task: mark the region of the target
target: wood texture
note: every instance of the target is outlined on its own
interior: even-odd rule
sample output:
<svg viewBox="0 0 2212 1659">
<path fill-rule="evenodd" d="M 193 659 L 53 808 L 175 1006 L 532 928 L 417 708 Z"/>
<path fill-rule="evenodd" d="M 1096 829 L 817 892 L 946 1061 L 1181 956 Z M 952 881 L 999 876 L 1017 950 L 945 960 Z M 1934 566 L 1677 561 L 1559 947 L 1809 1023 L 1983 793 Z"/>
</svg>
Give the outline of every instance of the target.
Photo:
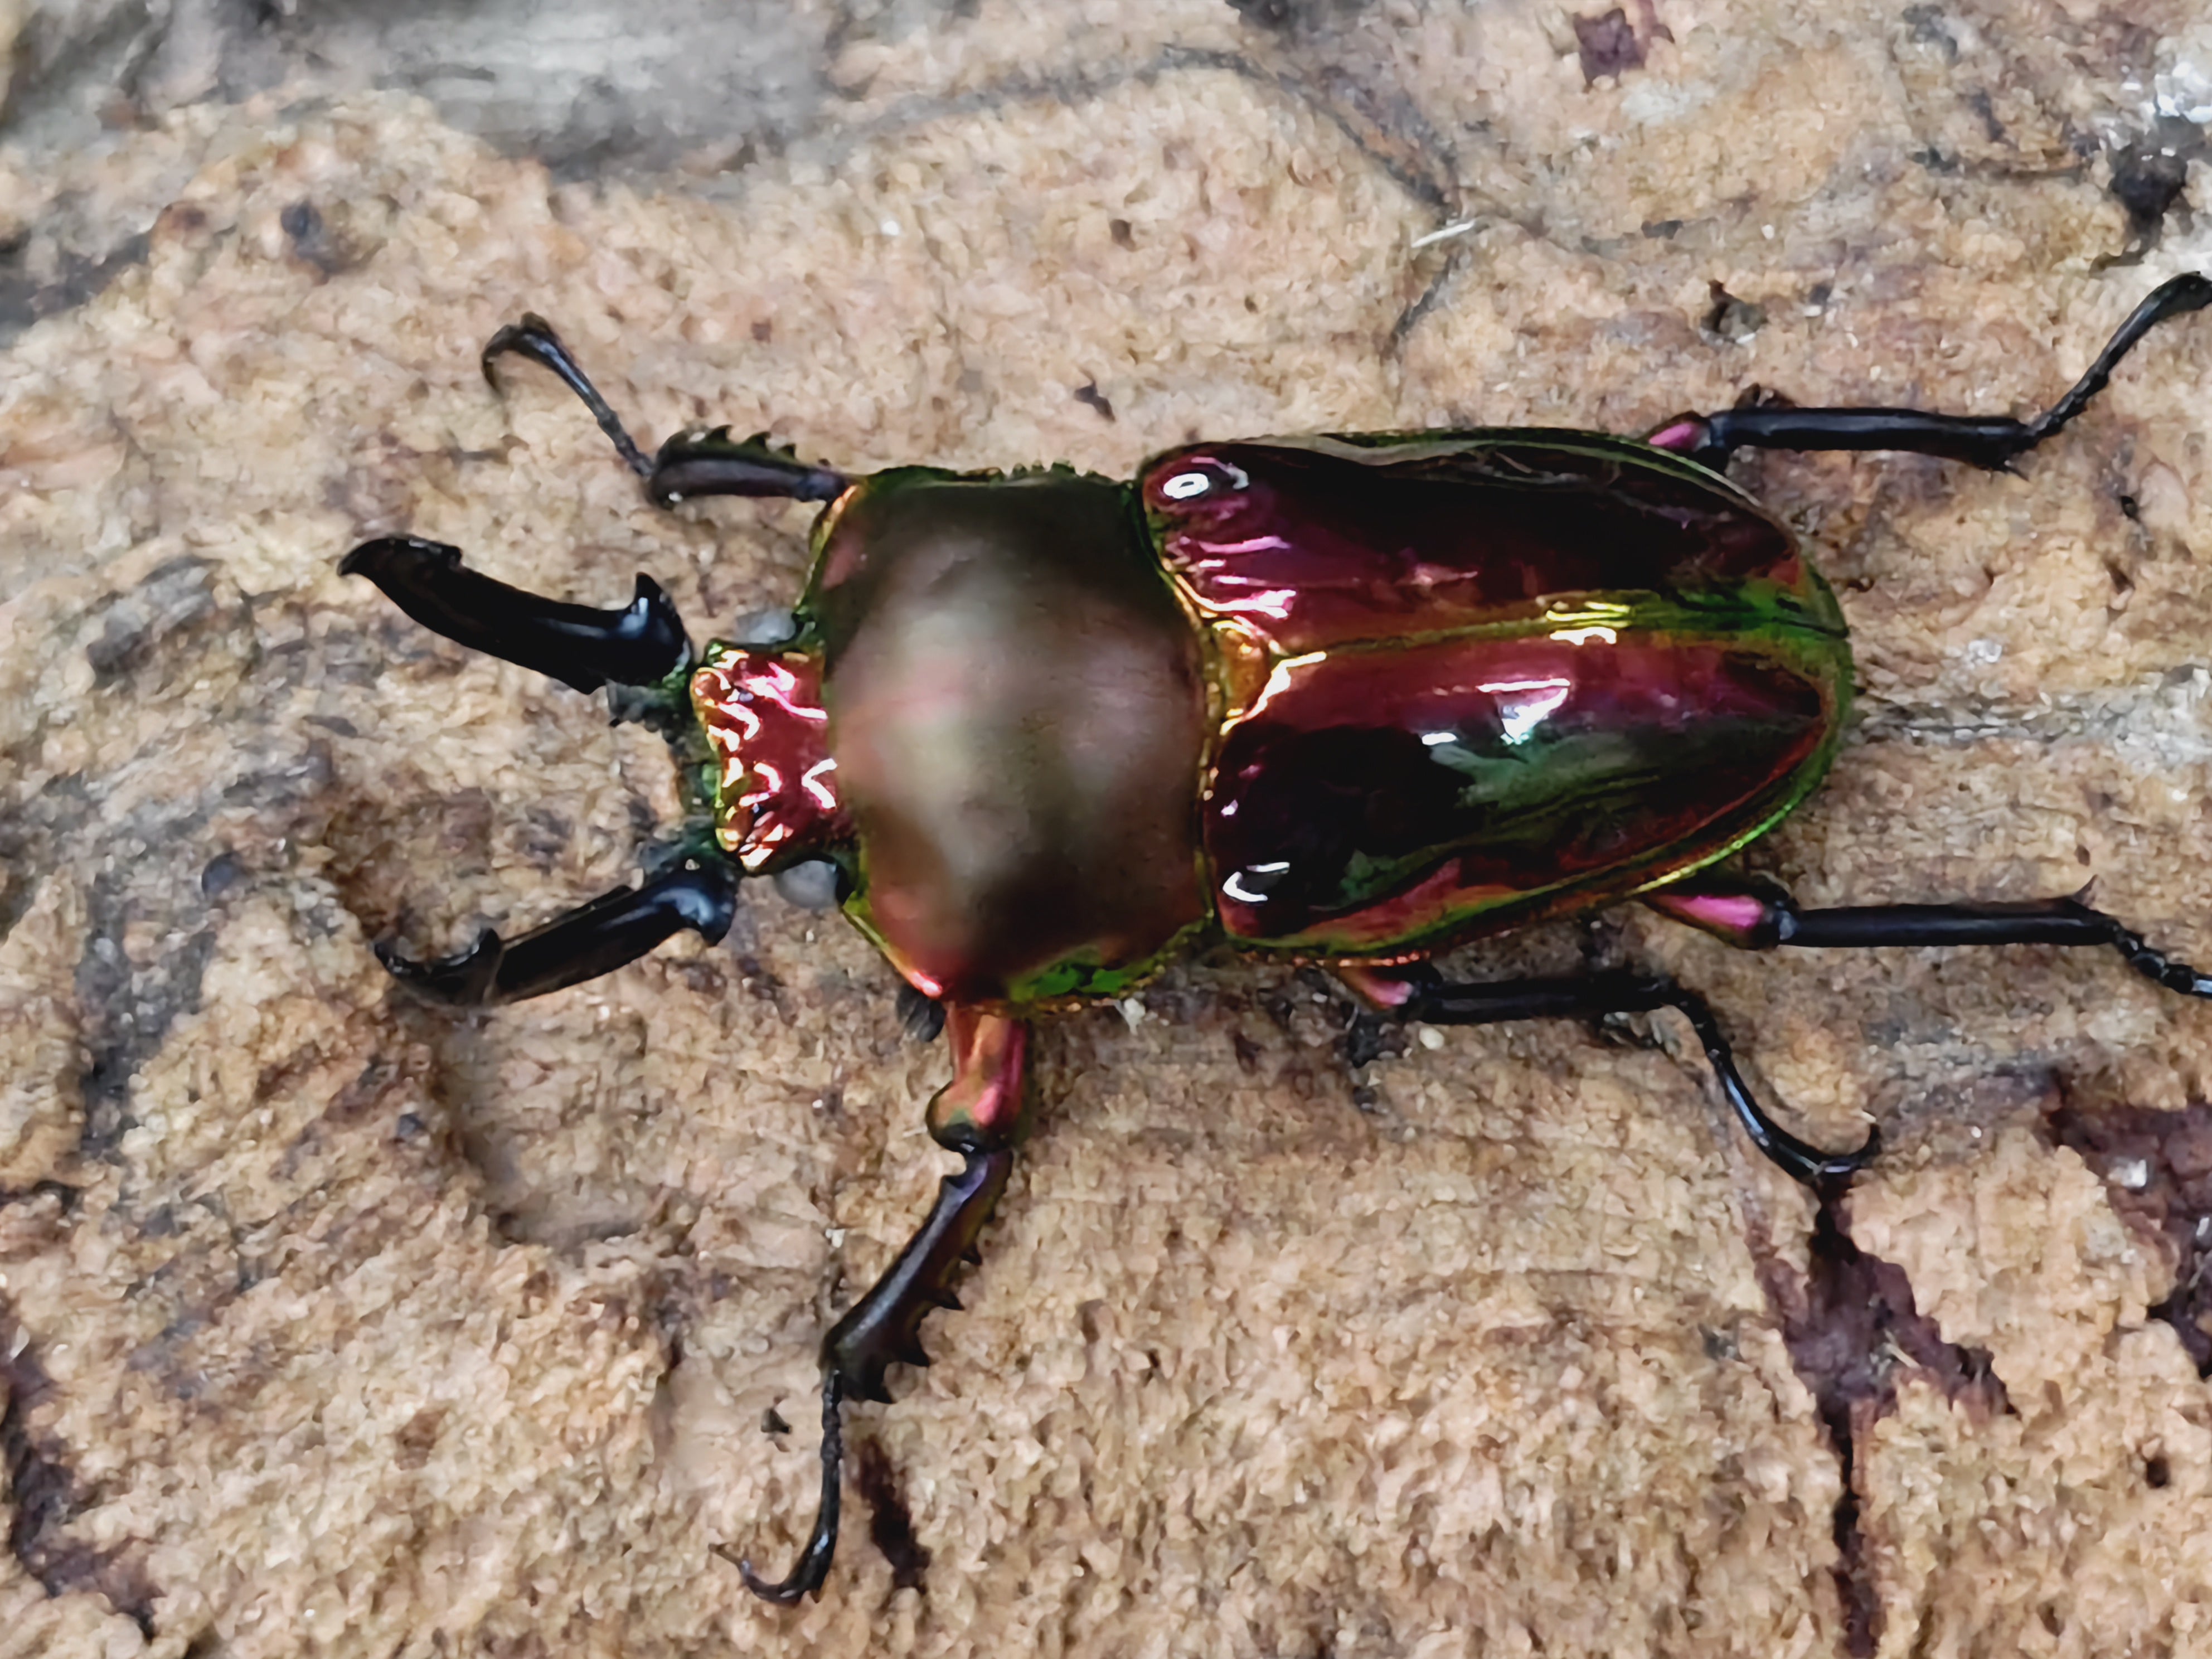
<svg viewBox="0 0 2212 1659">
<path fill-rule="evenodd" d="M 1996 413 L 2041 408 L 2159 276 L 2212 264 L 2212 224 L 2191 215 L 2212 32 L 2191 4 L 1644 5 L 982 4 L 781 9 L 729 56 L 721 103 L 651 71 L 684 19 L 484 8 L 386 74 L 361 15 L 301 7 L 263 24 L 181 3 L 133 68 L 117 8 L 18 5 L 0 204 L 0 1284 L 11 1547 L 0 1556 L 0 1654 L 834 1655 L 2177 1654 L 2212 1652 L 2212 1400 L 2162 1300 L 2204 1273 L 2212 1214 L 2212 1018 L 2094 957 L 2035 951 L 1753 958 L 1634 915 L 1519 935 L 1468 959 L 1470 972 L 1649 961 L 1704 989 L 1792 1124 L 1839 1146 L 1878 1117 L 1892 1152 L 1826 1218 L 1733 1138 L 1681 1029 L 1419 1033 L 1354 1073 L 1343 998 L 1320 981 L 1211 959 L 1040 1038 L 1041 1120 L 958 1313 L 926 1328 L 936 1364 L 850 1421 L 872 1453 L 829 1594 L 794 1612 L 757 1605 L 710 1543 L 781 1563 L 811 1503 L 813 1345 L 923 1212 L 945 1162 L 918 1129 L 945 1053 L 901 1038 L 889 974 L 847 930 L 750 890 L 732 933 L 531 1005 L 457 1021 L 395 993 L 368 943 L 445 949 L 614 885 L 675 802 L 664 753 L 592 700 L 435 640 L 333 567 L 356 540 L 403 530 L 457 544 L 499 579 L 605 605 L 650 571 L 702 630 L 796 592 L 807 509 L 738 501 L 653 511 L 573 399 L 526 368 L 488 392 L 476 348 L 525 308 L 553 319 L 642 437 L 724 420 L 842 467 L 1067 460 L 1115 473 L 1192 436 L 1532 422 L 1638 431 L 1744 391 Z M 2181 955 L 2209 961 L 2212 320 L 2154 337 L 2094 411 L 2015 479 L 1907 458 L 1757 458 L 1741 473 L 1813 538 L 1859 637 L 1861 709 L 1832 783 L 1752 859 L 1815 903 L 2057 893 L 2080 887 Z M 464 46 L 516 21 L 475 80 Z"/>
</svg>

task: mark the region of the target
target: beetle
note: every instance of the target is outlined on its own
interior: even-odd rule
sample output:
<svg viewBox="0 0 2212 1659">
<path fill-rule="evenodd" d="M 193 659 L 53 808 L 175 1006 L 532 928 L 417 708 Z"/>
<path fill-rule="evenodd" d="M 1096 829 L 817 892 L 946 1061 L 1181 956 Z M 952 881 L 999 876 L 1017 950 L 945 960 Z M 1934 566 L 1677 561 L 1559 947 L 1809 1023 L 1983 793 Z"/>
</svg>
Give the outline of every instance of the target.
<svg viewBox="0 0 2212 1659">
<path fill-rule="evenodd" d="M 807 1545 L 780 1581 L 737 1562 L 751 1590 L 780 1603 L 821 1593 L 839 1532 L 842 1401 L 886 1399 L 889 1365 L 927 1363 L 919 1339 L 1010 1178 L 1032 1019 L 1127 993 L 1200 944 L 1331 969 L 1379 1013 L 1447 1025 L 1676 1010 L 1689 1021 L 1735 1119 L 1762 1152 L 1801 1182 L 1839 1185 L 1879 1150 L 1820 1151 L 1778 1125 L 1747 1086 L 1707 1003 L 1673 978 L 1628 970 L 1485 983 L 1446 982 L 1428 959 L 1480 935 L 1632 900 L 1744 949 L 2032 944 L 2106 946 L 2166 990 L 2212 997 L 2212 981 L 2075 897 L 1813 909 L 1718 866 L 1799 805 L 1828 769 L 1848 714 L 1853 660 L 1838 603 L 1786 526 L 1724 476 L 1737 449 L 1910 451 L 2001 471 L 2069 423 L 2151 328 L 2212 303 L 2212 279 L 2189 273 L 2149 294 L 2060 401 L 2032 421 L 1888 408 L 1752 406 L 1674 417 L 1640 440 L 1575 429 L 1493 428 L 1190 444 L 1153 457 L 1129 483 L 1053 466 L 1000 474 L 905 465 L 855 478 L 725 428 L 679 431 L 648 459 L 547 322 L 532 313 L 495 333 L 480 356 L 488 382 L 509 353 L 547 368 L 579 396 L 657 504 L 723 494 L 818 501 L 811 574 L 796 606 L 738 640 L 695 647 L 662 588 L 641 574 L 629 606 L 599 611 L 521 592 L 468 568 L 455 547 L 401 535 L 364 542 L 340 562 L 437 633 L 609 699 L 670 739 L 690 794 L 690 831 L 647 861 L 648 875 L 508 941 L 489 929 L 458 954 L 418 962 L 380 942 L 386 969 L 429 1000 L 471 1008 L 545 994 L 618 968 L 685 928 L 718 943 L 731 925 L 738 881 L 766 876 L 800 902 L 839 905 L 902 975 L 909 1025 L 949 1030 L 954 1075 L 927 1105 L 929 1133 L 963 1159 L 908 1243 L 822 1340 L 822 1495 Z"/>
</svg>

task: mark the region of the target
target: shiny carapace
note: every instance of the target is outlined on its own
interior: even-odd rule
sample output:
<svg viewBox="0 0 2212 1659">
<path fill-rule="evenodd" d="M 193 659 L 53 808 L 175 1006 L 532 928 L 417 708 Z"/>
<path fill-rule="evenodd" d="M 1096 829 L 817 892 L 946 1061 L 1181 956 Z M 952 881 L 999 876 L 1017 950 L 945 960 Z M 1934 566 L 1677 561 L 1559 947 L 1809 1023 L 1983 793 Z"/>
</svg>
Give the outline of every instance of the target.
<svg viewBox="0 0 2212 1659">
<path fill-rule="evenodd" d="M 1803 1182 L 1842 1182 L 1876 1150 L 1823 1153 L 1775 1124 L 1745 1085 L 1711 1010 L 1680 982 L 1625 965 L 1571 979 L 1449 983 L 1427 961 L 1476 935 L 1632 899 L 1742 947 L 2033 943 L 2106 945 L 2167 989 L 2204 997 L 2212 983 L 2077 900 L 1808 909 L 1721 866 L 1804 799 L 1833 758 L 1850 697 L 1851 661 L 1839 607 L 1789 529 L 1723 476 L 1735 448 L 1909 450 L 2002 468 L 2080 414 L 2129 349 L 2160 320 L 2212 304 L 2212 281 L 2187 275 L 2146 298 L 2068 395 L 2032 422 L 1893 409 L 1752 408 L 1674 417 L 1640 441 L 1576 430 L 1492 428 L 1195 444 L 1158 455 L 1127 483 L 1056 468 L 975 475 L 910 466 L 855 479 L 724 429 L 679 433 L 648 459 L 541 319 L 501 329 L 483 358 L 520 353 L 562 377 L 662 505 L 716 493 L 821 501 L 810 580 L 793 607 L 696 649 L 664 592 L 643 575 L 629 607 L 603 611 L 539 598 L 468 570 L 456 549 L 404 536 L 365 542 L 344 560 L 422 623 L 463 643 L 547 672 L 664 730 L 693 789 L 693 828 L 647 860 L 653 874 L 507 942 L 489 931 L 461 953 L 422 963 L 379 947 L 397 976 L 434 1000 L 477 1006 L 556 990 L 630 961 L 684 927 L 719 941 L 745 876 L 842 908 L 905 980 L 909 1024 L 949 1033 L 953 1076 L 929 1105 L 928 1127 L 963 1163 L 900 1257 L 823 1339 L 822 1507 L 797 1567 L 774 1583 L 738 1563 L 748 1584 L 779 1601 L 819 1591 L 836 1542 L 843 1399 L 884 1397 L 888 1366 L 924 1360 L 918 1339 L 1006 1182 L 1024 1098 L 1030 1022 L 1085 1000 L 1121 997 L 1202 942 L 1330 969 L 1381 1015 L 1458 1024 L 1674 1010 L 1688 1021 L 1739 1123 L 1764 1153 Z"/>
</svg>

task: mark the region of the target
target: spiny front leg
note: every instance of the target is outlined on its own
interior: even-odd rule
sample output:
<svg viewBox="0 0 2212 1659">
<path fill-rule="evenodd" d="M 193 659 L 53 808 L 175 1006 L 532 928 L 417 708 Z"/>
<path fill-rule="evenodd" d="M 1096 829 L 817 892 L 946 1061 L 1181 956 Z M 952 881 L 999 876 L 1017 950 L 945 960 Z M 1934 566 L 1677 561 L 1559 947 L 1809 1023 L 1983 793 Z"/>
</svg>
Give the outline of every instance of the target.
<svg viewBox="0 0 2212 1659">
<path fill-rule="evenodd" d="M 818 1510 L 806 1544 L 792 1571 L 779 1582 L 764 1579 L 747 1559 L 734 1558 L 720 1545 L 715 1551 L 735 1561 L 747 1587 L 762 1598 L 786 1605 L 819 1593 L 833 1561 L 842 1510 L 842 1405 L 848 1397 L 887 1402 L 886 1373 L 892 1362 L 927 1364 L 919 1338 L 921 1321 L 933 1310 L 959 1308 L 951 1281 L 963 1260 L 975 1260 L 975 1242 L 1006 1184 L 1012 1167 L 1012 1139 L 1018 1126 L 1024 1095 L 1027 1028 L 1020 1020 L 955 1005 L 947 1021 L 956 1055 L 956 1076 L 932 1101 L 927 1119 L 933 1137 L 963 1157 L 963 1170 L 944 1179 L 930 1213 L 888 1269 L 826 1335 L 822 1345 L 823 1394 L 822 1487 Z"/>
<path fill-rule="evenodd" d="M 615 411 L 583 371 L 550 324 L 535 313 L 526 313 L 520 321 L 501 326 L 481 350 L 480 369 L 487 384 L 496 392 L 500 388 L 495 362 L 501 355 L 514 352 L 554 372 L 583 403 L 629 469 L 641 478 L 648 477 L 653 468 Z"/>
<path fill-rule="evenodd" d="M 730 438 L 728 427 L 680 432 L 666 441 L 649 461 L 608 402 L 587 377 L 550 323 L 535 313 L 526 313 L 520 322 L 501 327 L 484 347 L 480 360 L 484 379 L 497 390 L 495 361 L 504 354 L 520 355 L 554 372 L 585 404 L 629 469 L 644 481 L 648 496 L 660 506 L 672 506 L 691 495 L 728 495 L 827 501 L 842 492 L 848 480 L 833 469 L 800 463 L 788 447 L 772 445 L 764 433 L 740 441 Z"/>
</svg>

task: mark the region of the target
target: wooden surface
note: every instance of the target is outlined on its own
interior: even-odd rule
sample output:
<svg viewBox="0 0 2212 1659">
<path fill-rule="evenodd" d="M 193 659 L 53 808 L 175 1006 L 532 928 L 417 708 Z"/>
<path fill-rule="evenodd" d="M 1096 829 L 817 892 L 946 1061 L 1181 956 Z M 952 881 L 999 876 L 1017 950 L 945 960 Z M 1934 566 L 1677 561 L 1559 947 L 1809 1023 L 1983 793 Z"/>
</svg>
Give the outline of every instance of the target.
<svg viewBox="0 0 2212 1659">
<path fill-rule="evenodd" d="M 404 529 L 457 544 L 501 579 L 604 605 L 649 570 L 702 633 L 796 592 L 807 511 L 745 502 L 651 510 L 573 399 L 526 368 L 492 396 L 476 347 L 526 307 L 553 318 L 642 436 L 724 420 L 843 467 L 1067 461 L 1117 474 L 1188 436 L 1525 422 L 1638 431 L 1761 384 L 1802 401 L 2039 410 L 2160 276 L 2212 264 L 2191 112 L 2212 104 L 2212 27 L 2192 5 L 1647 5 L 1611 20 L 1537 5 L 805 6 L 697 16 L 492 7 L 387 43 L 357 15 L 292 8 L 262 27 L 182 4 L 149 46 L 107 7 L 19 4 L 0 197 L 0 1263 L 12 1548 L 0 1556 L 0 1654 L 1401 1656 L 2212 1653 L 2212 1400 L 2162 1300 L 2202 1274 L 2212 1200 L 2212 1018 L 2096 956 L 2033 951 L 1747 957 L 1636 914 L 1538 932 L 1468 955 L 1470 973 L 1651 962 L 1705 990 L 1777 1109 L 1828 1145 L 1881 1122 L 1891 1152 L 1826 1218 L 1735 1138 L 1677 1024 L 1444 1032 L 1348 1071 L 1343 999 L 1319 980 L 1210 958 L 1039 1038 L 1037 1127 L 958 1313 L 927 1328 L 936 1364 L 850 1420 L 871 1454 L 828 1594 L 791 1612 L 756 1604 L 710 1544 L 785 1561 L 811 1506 L 813 1344 L 923 1211 L 943 1161 L 918 1128 L 945 1052 L 901 1040 L 890 975 L 849 931 L 750 890 L 732 934 L 512 1011 L 456 1020 L 395 993 L 368 943 L 441 950 L 613 886 L 674 805 L 665 753 L 590 700 L 420 631 L 334 562 L 363 536 Z M 1859 639 L 1861 709 L 1832 784 L 1751 860 L 1814 903 L 2097 891 L 2155 939 L 2208 961 L 2212 319 L 2155 337 L 2078 428 L 2008 478 L 1909 458 L 1765 458 L 1740 471 L 1808 534 Z"/>
</svg>

